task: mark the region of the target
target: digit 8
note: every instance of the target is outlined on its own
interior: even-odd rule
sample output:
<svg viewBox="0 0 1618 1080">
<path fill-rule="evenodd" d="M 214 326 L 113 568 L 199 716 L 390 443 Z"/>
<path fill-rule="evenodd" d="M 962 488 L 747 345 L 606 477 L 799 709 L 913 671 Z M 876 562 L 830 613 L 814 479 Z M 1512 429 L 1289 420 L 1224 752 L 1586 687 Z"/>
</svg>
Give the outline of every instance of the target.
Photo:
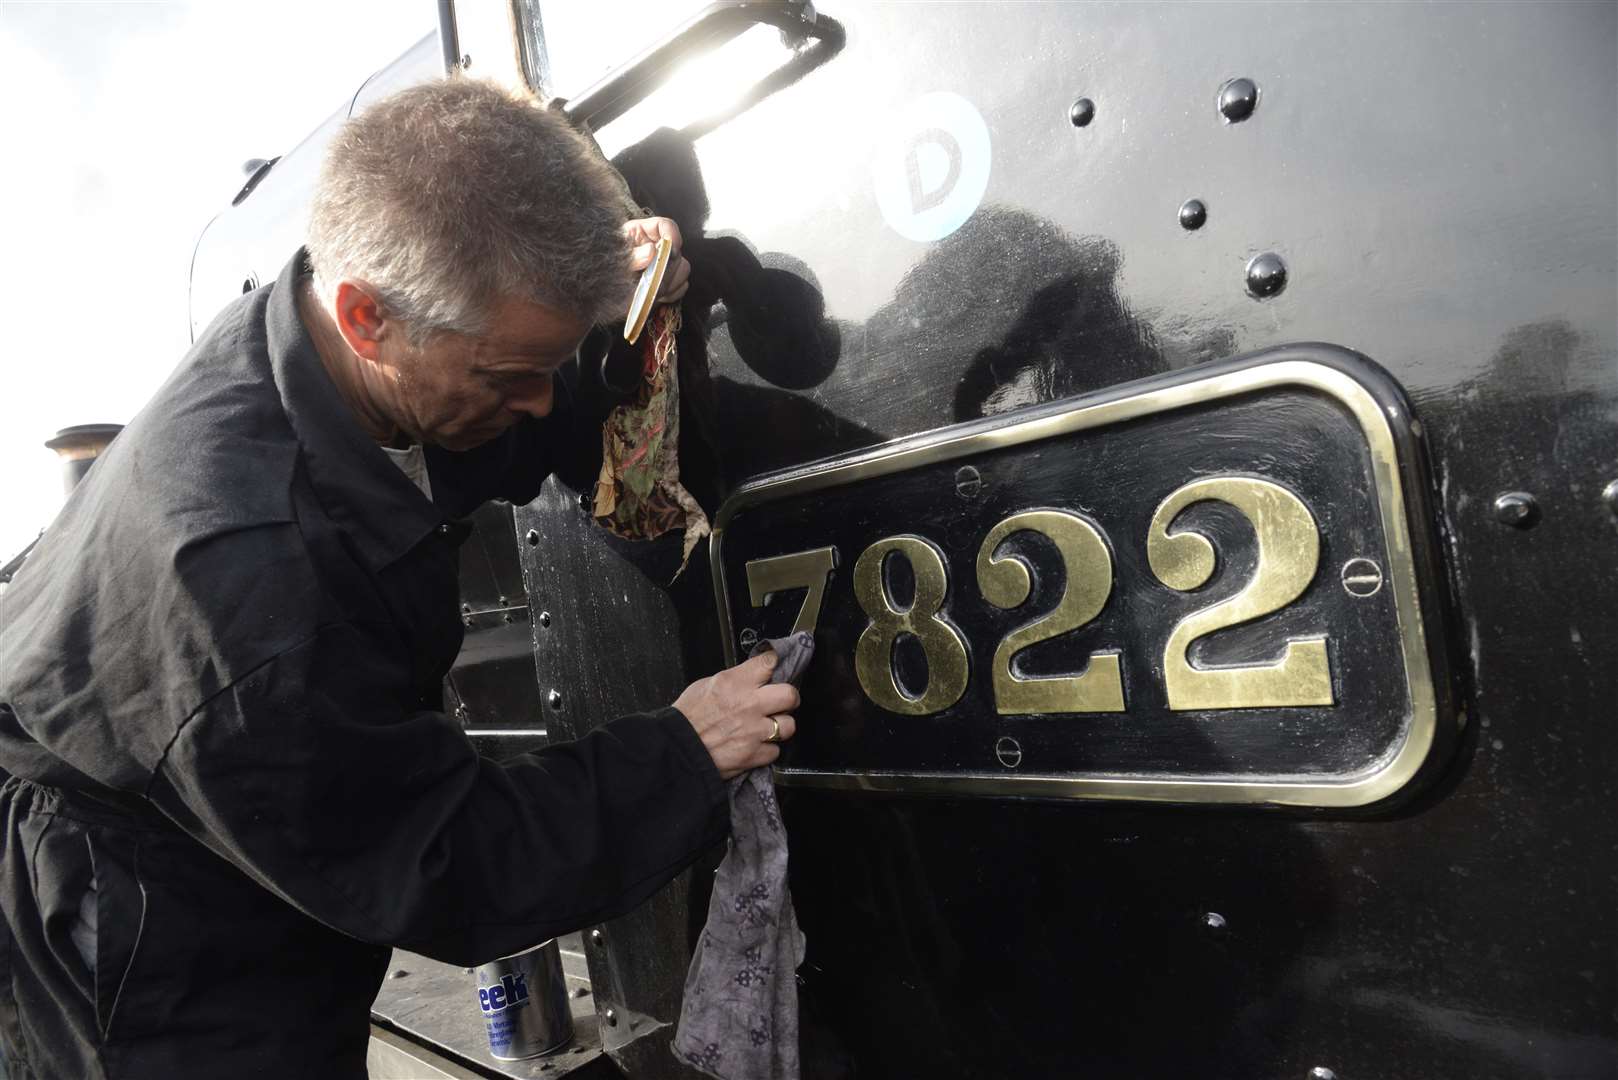
<svg viewBox="0 0 1618 1080">
<path fill-rule="evenodd" d="M 959 700 L 967 687 L 969 668 L 966 646 L 960 634 L 939 615 L 947 593 L 947 573 L 941 552 L 928 541 L 918 536 L 902 535 L 876 541 L 861 554 L 853 570 L 853 587 L 856 599 L 870 620 L 855 646 L 855 667 L 858 681 L 871 702 L 900 715 L 926 715 L 947 709 Z M 924 649 L 929 677 L 925 691 L 918 697 L 908 697 L 898 685 L 893 662 L 893 647 L 900 633 L 914 634 Z M 914 572 L 915 592 L 912 604 L 903 611 L 897 609 L 887 590 L 882 570 L 889 554 L 905 558 Z"/>
</svg>

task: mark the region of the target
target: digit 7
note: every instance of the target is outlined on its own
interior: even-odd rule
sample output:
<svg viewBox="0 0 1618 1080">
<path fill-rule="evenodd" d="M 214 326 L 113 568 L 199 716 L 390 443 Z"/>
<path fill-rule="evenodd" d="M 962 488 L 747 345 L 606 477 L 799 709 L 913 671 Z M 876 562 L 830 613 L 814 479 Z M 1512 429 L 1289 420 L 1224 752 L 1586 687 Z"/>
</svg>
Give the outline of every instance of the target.
<svg viewBox="0 0 1618 1080">
<path fill-rule="evenodd" d="M 838 561 L 836 548 L 830 546 L 801 552 L 753 560 L 745 566 L 751 605 L 756 608 L 764 606 L 773 593 L 800 588 L 807 591 L 790 632 L 813 631 L 817 624 L 828 580 Z"/>
</svg>

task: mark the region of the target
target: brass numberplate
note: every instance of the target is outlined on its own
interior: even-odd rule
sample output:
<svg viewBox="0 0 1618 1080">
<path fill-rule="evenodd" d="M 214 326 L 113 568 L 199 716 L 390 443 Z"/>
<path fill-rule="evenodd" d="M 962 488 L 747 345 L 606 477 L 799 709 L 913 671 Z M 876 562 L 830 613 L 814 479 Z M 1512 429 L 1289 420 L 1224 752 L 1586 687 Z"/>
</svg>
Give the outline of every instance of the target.
<svg viewBox="0 0 1618 1080">
<path fill-rule="evenodd" d="M 1349 807 L 1381 801 L 1408 785 L 1452 738 L 1417 430 L 1397 386 L 1364 358 L 1326 346 L 1295 347 L 942 431 L 760 480 L 739 490 L 720 512 L 711 549 L 721 623 L 732 662 L 752 640 L 812 628 L 818 644 L 794 738 L 777 769 L 782 782 L 895 791 Z"/>
</svg>

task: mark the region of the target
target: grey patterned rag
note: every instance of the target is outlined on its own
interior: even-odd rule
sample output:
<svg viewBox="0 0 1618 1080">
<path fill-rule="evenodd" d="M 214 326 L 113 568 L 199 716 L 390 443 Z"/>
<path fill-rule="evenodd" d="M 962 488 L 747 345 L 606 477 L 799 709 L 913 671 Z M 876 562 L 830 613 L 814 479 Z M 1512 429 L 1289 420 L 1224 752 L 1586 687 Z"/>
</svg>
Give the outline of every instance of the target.
<svg viewBox="0 0 1618 1080">
<path fill-rule="evenodd" d="M 671 1050 L 680 1061 L 720 1080 L 798 1080 L 799 1062 L 796 971 L 806 952 L 788 890 L 786 836 L 776 801 L 771 769 L 763 766 L 734 779 L 730 788 L 731 844 L 717 871 L 706 926 L 697 944 L 685 985 L 681 1015 Z M 762 641 L 752 655 L 772 648 L 778 657 L 771 681 L 796 683 L 814 655 L 813 635 L 801 631 L 786 638 Z"/>
</svg>

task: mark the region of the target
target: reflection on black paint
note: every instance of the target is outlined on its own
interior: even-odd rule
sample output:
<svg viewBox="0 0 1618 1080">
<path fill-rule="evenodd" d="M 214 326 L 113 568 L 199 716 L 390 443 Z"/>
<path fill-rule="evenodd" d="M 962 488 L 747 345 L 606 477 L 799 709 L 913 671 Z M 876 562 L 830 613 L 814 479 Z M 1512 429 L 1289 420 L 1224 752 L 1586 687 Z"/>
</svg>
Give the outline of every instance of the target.
<svg viewBox="0 0 1618 1080">
<path fill-rule="evenodd" d="M 924 426 L 971 419 L 1108 386 L 1165 369 L 1150 330 L 1131 315 L 1116 289 L 1120 258 L 1116 247 L 1100 237 L 1076 238 L 1039 216 L 1014 208 L 986 204 L 951 236 L 939 241 L 900 283 L 892 301 L 873 315 L 866 327 L 867 364 L 893 366 L 889 377 L 924 390 L 955 386 L 950 414 Z"/>
<path fill-rule="evenodd" d="M 714 276 L 715 290 L 724 306 L 714 312 L 712 327 L 725 326 L 738 357 L 765 382 L 781 388 L 799 390 L 818 386 L 833 372 L 840 356 L 841 336 L 837 323 L 825 318 L 825 302 L 812 271 L 804 262 L 784 253 L 771 252 L 759 257 L 741 237 L 728 235 L 706 239 L 701 246 L 702 257 L 710 262 L 707 272 Z"/>
<path fill-rule="evenodd" d="M 1099 237 L 1072 238 L 1052 225 L 1022 211 L 993 207 L 974 231 L 983 238 L 970 255 L 990 259 L 990 245 L 1016 259 L 1000 286 L 1021 309 L 1000 342 L 976 353 L 956 388 L 955 418 L 963 420 L 1002 412 L 1014 407 L 1066 397 L 1156 373 L 1166 368 L 1150 329 L 1135 319 L 1117 291 L 1117 276 L 1121 261 L 1117 246 Z"/>
<path fill-rule="evenodd" d="M 782 252 L 759 255 L 739 236 L 707 236 L 708 197 L 691 136 L 663 128 L 620 153 L 613 162 L 627 181 L 634 202 L 649 212 L 672 218 L 680 228 L 692 270 L 689 291 L 682 303 L 684 322 L 677 339 L 681 408 L 681 480 L 711 516 L 734 484 L 755 472 L 881 441 L 879 435 L 834 414 L 814 400 L 791 391 L 812 388 L 825 381 L 837 365 L 842 343 L 840 328 L 825 317 L 825 302 L 807 266 Z M 637 360 L 616 337 L 604 365 L 598 351 L 582 357 L 575 394 L 586 429 L 601 422 L 633 383 L 614 391 L 605 372 L 636 369 Z M 576 439 L 576 459 L 558 464 L 557 475 L 576 490 L 587 491 L 601 465 L 599 438 Z M 709 336 L 723 326 L 717 341 L 769 385 L 747 385 L 711 375 Z M 643 547 L 624 544 L 625 557 L 636 558 Z"/>
<path fill-rule="evenodd" d="M 1562 499 L 1569 475 L 1594 485 L 1587 502 L 1593 507 L 1597 473 L 1603 462 L 1611 462 L 1614 418 L 1610 362 L 1595 343 L 1564 320 L 1552 319 L 1517 326 L 1506 334 L 1484 370 L 1458 382 L 1440 395 L 1416 396 L 1417 415 L 1430 427 L 1434 443 L 1444 449 L 1442 460 L 1457 502 L 1465 500 L 1468 513 L 1486 517 L 1488 504 L 1500 490 L 1515 489 L 1531 491 L 1551 515 L 1566 507 Z M 1478 426 L 1475 418 L 1487 415 L 1487 428 Z M 1476 446 L 1487 446 L 1488 453 L 1469 452 Z"/>
</svg>

